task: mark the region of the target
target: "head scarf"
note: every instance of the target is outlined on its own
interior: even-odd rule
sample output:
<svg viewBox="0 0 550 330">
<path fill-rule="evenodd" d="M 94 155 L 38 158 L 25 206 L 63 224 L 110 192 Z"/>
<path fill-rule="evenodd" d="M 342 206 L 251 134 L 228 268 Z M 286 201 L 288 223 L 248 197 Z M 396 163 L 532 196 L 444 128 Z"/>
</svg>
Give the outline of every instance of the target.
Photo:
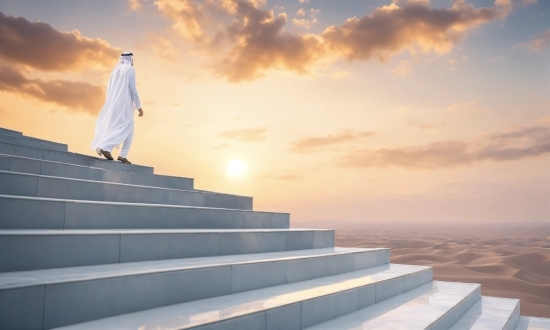
<svg viewBox="0 0 550 330">
<path fill-rule="evenodd" d="M 123 52 L 121 55 L 120 59 L 120 63 L 123 64 L 132 64 L 133 56 L 134 55 L 130 52 Z"/>
</svg>

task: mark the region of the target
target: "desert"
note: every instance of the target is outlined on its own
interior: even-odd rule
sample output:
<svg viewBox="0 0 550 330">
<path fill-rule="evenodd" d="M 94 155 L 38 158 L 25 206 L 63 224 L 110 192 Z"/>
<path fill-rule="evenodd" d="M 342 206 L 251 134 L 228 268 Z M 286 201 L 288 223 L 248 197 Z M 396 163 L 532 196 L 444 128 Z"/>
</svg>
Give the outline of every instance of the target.
<svg viewBox="0 0 550 330">
<path fill-rule="evenodd" d="M 469 224 L 459 225 L 417 224 L 342 225 L 336 232 L 336 246 L 349 247 L 391 247 L 391 263 L 412 264 L 432 266 L 434 270 L 434 280 L 460 282 L 473 282 L 482 284 L 482 295 L 521 299 L 521 314 L 529 316 L 550 317 L 550 224 L 489 224 L 477 225 Z"/>
</svg>

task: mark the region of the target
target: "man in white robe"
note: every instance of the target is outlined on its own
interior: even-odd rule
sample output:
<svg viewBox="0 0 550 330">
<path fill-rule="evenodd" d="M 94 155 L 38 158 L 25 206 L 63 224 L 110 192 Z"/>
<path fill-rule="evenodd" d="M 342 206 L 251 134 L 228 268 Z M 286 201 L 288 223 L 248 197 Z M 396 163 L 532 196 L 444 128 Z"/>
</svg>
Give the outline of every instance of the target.
<svg viewBox="0 0 550 330">
<path fill-rule="evenodd" d="M 132 164 L 126 158 L 132 143 L 134 132 L 134 112 L 136 108 L 139 112 L 139 117 L 144 116 L 136 86 L 135 79 L 135 71 L 133 67 L 133 54 L 126 52 L 121 54 L 120 61 L 115 67 L 111 74 L 106 93 L 106 101 L 100 113 L 96 123 L 94 138 L 90 147 L 100 155 L 110 160 L 114 160 L 111 154 L 112 148 L 118 148 L 120 144 L 123 144 L 118 160 L 124 163 Z"/>
</svg>

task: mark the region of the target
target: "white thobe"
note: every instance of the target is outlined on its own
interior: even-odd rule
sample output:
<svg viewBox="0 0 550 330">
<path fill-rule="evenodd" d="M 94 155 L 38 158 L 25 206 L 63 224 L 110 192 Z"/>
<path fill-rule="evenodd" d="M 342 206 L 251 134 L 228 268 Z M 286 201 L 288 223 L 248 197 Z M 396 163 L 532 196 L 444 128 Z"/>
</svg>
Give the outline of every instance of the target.
<svg viewBox="0 0 550 330">
<path fill-rule="evenodd" d="M 106 96 L 106 100 L 97 120 L 95 130 L 95 135 L 90 147 L 101 155 L 99 149 L 110 152 L 124 142 L 120 156 L 126 158 L 132 142 L 134 127 L 134 113 L 136 109 L 140 109 L 141 105 L 135 82 L 135 71 L 132 65 L 127 61 L 121 61 L 114 69 L 111 75 L 107 89 Z"/>
</svg>

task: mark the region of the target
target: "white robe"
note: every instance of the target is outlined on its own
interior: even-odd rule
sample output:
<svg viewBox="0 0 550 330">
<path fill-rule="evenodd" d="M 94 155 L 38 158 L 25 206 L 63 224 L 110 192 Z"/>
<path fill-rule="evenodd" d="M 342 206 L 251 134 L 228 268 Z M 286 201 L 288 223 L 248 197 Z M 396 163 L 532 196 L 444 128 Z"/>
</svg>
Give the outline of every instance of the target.
<svg viewBox="0 0 550 330">
<path fill-rule="evenodd" d="M 136 109 L 140 109 L 141 105 L 135 82 L 135 70 L 129 61 L 121 60 L 114 69 L 111 75 L 107 89 L 106 96 L 106 101 L 100 113 L 96 123 L 95 131 L 95 135 L 90 147 L 94 150 L 101 156 L 99 149 L 111 152 L 113 148 L 117 148 L 133 132 L 134 126 L 134 113 Z"/>
</svg>

